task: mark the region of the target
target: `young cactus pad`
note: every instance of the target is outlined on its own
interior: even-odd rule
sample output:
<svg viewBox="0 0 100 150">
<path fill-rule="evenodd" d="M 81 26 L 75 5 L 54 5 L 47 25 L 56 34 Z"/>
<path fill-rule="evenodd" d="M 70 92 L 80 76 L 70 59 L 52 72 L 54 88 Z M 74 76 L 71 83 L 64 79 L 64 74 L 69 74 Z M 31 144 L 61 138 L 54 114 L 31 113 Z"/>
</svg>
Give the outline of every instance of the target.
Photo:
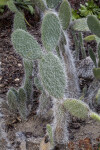
<svg viewBox="0 0 100 150">
<path fill-rule="evenodd" d="M 92 112 L 91 111 L 90 116 L 91 118 L 95 120 L 100 122 L 100 115 L 96 114 L 98 113 Z"/>
<path fill-rule="evenodd" d="M 58 7 L 56 6 L 63 0 L 46 0 L 47 6 L 50 8 Z"/>
<path fill-rule="evenodd" d="M 8 7 L 11 11 L 15 13 L 19 11 L 18 10 L 15 5 L 13 0 L 9 0 L 7 3 Z"/>
<path fill-rule="evenodd" d="M 55 97 L 56 98 L 61 99 L 59 98 L 63 98 L 66 84 L 66 80 L 64 70 L 60 61 L 58 57 L 57 57 L 51 53 L 49 53 L 43 57 L 43 60 L 42 58 L 39 64 L 39 67 L 41 79 L 42 82 L 44 87 L 50 95 Z"/>
<path fill-rule="evenodd" d="M 85 18 L 81 18 L 83 19 L 78 19 L 73 22 L 73 24 L 72 28 L 76 31 L 90 31 L 88 26 L 87 23 L 87 19 Z"/>
<path fill-rule="evenodd" d="M 52 148 L 54 146 L 54 142 L 53 135 L 52 128 L 50 124 L 47 124 L 46 128 L 47 130 L 48 135 L 49 135 L 51 146 Z"/>
<path fill-rule="evenodd" d="M 21 56 L 27 59 L 34 60 L 39 59 L 37 58 L 41 58 L 42 53 L 40 45 L 38 44 L 34 37 L 33 37 L 27 32 L 21 29 L 18 29 L 12 33 L 12 42 L 15 49 Z"/>
<path fill-rule="evenodd" d="M 42 41 L 44 46 L 47 51 L 51 51 L 55 49 L 59 41 L 61 33 L 60 24 L 58 17 L 56 16 L 57 15 L 51 12 L 47 12 L 43 19 L 41 31 L 42 33 Z"/>
<path fill-rule="evenodd" d="M 87 105 L 83 102 L 79 100 L 73 99 L 66 99 L 68 100 L 64 101 L 63 105 L 66 110 L 67 110 L 74 116 L 81 119 L 86 119 L 88 116 L 89 109 L 88 105 Z"/>
<path fill-rule="evenodd" d="M 68 27 L 70 23 L 71 19 L 71 8 L 69 2 L 67 0 L 63 0 L 62 4 L 61 4 L 59 12 L 59 16 L 62 26 L 62 27 L 65 31 Z"/>
<path fill-rule="evenodd" d="M 9 90 L 7 94 L 8 104 L 11 110 L 12 110 L 16 111 L 17 107 L 17 98 L 15 94 L 12 90 Z"/>
<path fill-rule="evenodd" d="M 18 29 L 22 29 L 26 31 L 27 31 L 26 25 L 24 19 L 24 15 L 20 12 L 16 12 L 14 18 L 14 23 L 13 27 L 14 25 L 14 30 Z"/>
<path fill-rule="evenodd" d="M 90 16 L 88 16 L 87 21 L 87 25 L 88 23 L 89 28 L 93 34 L 94 33 L 96 36 L 100 37 L 100 23 L 96 16 L 92 15 Z"/>
</svg>

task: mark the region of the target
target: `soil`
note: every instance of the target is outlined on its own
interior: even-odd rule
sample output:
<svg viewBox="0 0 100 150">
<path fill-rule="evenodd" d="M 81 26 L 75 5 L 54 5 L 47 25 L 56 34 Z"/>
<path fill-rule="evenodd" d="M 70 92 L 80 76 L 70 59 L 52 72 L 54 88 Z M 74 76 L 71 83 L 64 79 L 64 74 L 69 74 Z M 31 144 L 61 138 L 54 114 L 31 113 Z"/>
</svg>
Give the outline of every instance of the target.
<svg viewBox="0 0 100 150">
<path fill-rule="evenodd" d="M 0 110 L 4 115 L 3 119 L 7 121 L 5 121 L 4 130 L 7 134 L 7 137 L 10 142 L 10 146 L 6 147 L 6 140 L 4 139 L 0 140 L 0 150 L 39 150 L 39 145 L 41 141 L 45 135 L 46 131 L 46 124 L 51 122 L 50 121 L 50 120 L 45 121 L 40 118 L 36 115 L 36 109 L 38 106 L 38 98 L 34 103 L 34 108 L 32 112 L 27 121 L 22 121 L 18 113 L 15 115 L 10 112 L 9 111 L 8 106 L 6 102 L 6 94 L 9 88 L 13 86 L 17 89 L 20 87 L 23 81 L 24 75 L 24 70 L 22 58 L 17 54 L 16 54 L 14 50 L 10 38 L 11 40 L 11 35 L 13 28 L 13 14 L 10 15 L 10 16 L 4 19 L 0 20 L 0 63 L 1 67 L 0 74 L 0 96 L 3 100 L 2 108 Z M 68 150 L 100 150 L 100 123 L 97 123 L 97 122 L 90 119 L 85 120 L 80 120 L 71 117 L 71 121 L 69 123 L 69 137 Z M 41 38 L 40 29 L 40 22 L 37 23 L 38 17 L 34 20 L 34 17 L 30 16 L 31 17 L 27 18 L 29 22 L 32 26 L 28 26 L 28 30 L 31 34 L 35 36 L 39 43 L 41 44 L 40 36 Z M 37 95 L 37 91 L 33 94 Z"/>
</svg>

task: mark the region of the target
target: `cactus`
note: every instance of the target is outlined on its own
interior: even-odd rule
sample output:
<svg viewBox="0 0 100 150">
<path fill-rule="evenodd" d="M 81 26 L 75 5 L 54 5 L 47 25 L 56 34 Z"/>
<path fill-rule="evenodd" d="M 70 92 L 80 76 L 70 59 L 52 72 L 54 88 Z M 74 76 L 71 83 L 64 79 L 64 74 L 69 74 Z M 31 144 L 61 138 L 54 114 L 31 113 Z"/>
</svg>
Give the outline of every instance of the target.
<svg viewBox="0 0 100 150">
<path fill-rule="evenodd" d="M 41 85 L 41 81 L 39 77 L 35 77 L 34 79 L 34 83 L 38 90 L 43 91 L 43 86 Z"/>
<path fill-rule="evenodd" d="M 90 42 L 91 41 L 95 40 L 96 36 L 94 35 L 88 35 L 90 36 L 86 36 L 84 39 L 84 41 Z"/>
<path fill-rule="evenodd" d="M 47 6 L 50 8 L 58 7 L 56 6 L 63 0 L 46 0 Z"/>
<path fill-rule="evenodd" d="M 91 118 L 95 120 L 100 122 L 100 117 L 97 113 L 93 112 L 91 112 L 90 115 Z"/>
<path fill-rule="evenodd" d="M 14 111 L 18 110 L 17 109 L 18 101 L 17 103 L 17 98 L 13 90 L 10 89 L 7 94 L 8 104 L 10 109 Z"/>
<path fill-rule="evenodd" d="M 24 65 L 25 71 L 25 75 L 24 88 L 26 91 L 27 96 L 27 100 L 30 100 L 32 95 L 32 80 L 31 80 L 33 68 L 33 62 L 28 60 L 24 59 Z"/>
<path fill-rule="evenodd" d="M 19 11 L 18 10 L 15 5 L 13 0 L 9 0 L 7 3 L 8 7 L 11 11 L 15 13 Z"/>
<path fill-rule="evenodd" d="M 54 97 L 59 99 L 62 98 L 63 98 L 64 94 L 64 92 L 66 84 L 66 80 L 64 70 L 60 61 L 56 56 L 51 53 L 48 53 L 48 54 L 44 56 L 42 60 L 40 60 L 39 66 L 39 70 L 41 78 L 42 83 L 44 87 L 50 95 L 54 96 Z"/>
<path fill-rule="evenodd" d="M 19 91 L 19 93 L 17 94 L 19 94 L 18 107 L 19 112 L 21 116 L 24 120 L 26 119 L 28 111 L 27 113 L 27 109 L 26 105 L 27 97 L 25 90 L 23 89 L 25 88 L 20 88 Z"/>
<path fill-rule="evenodd" d="M 40 97 L 39 102 L 39 107 L 37 112 L 38 116 L 46 120 L 50 120 L 52 118 L 53 114 L 52 109 L 51 110 L 52 104 L 51 97 L 50 96 L 46 96 L 48 95 L 43 91 Z"/>
<path fill-rule="evenodd" d="M 92 15 L 90 15 L 89 17 L 88 15 L 87 22 L 88 26 L 92 33 L 93 33 L 100 38 L 100 31 L 99 33 L 100 29 L 100 23 L 96 16 Z"/>
<path fill-rule="evenodd" d="M 76 118 L 86 119 L 88 115 L 89 109 L 88 104 L 87 106 L 84 102 L 74 99 L 66 99 L 68 100 L 64 101 L 63 106 L 66 110 L 70 112 L 73 116 L 78 117 Z"/>
<path fill-rule="evenodd" d="M 67 0 L 63 0 L 62 4 L 60 6 L 59 12 L 59 16 L 63 30 L 66 30 L 68 27 L 70 23 L 71 19 L 71 8 L 69 2 Z"/>
<path fill-rule="evenodd" d="M 78 39 L 74 31 L 72 31 L 72 34 L 75 45 L 75 55 L 76 59 L 80 60 L 79 59 L 79 50 L 80 49 L 79 45 L 80 47 Z"/>
<path fill-rule="evenodd" d="M 80 31 L 79 36 L 80 44 L 82 57 L 85 59 L 86 58 L 86 54 L 84 45 L 83 40 L 83 36 L 81 32 Z"/>
<path fill-rule="evenodd" d="M 51 12 L 47 12 L 43 19 L 41 30 L 42 34 L 42 41 L 44 46 L 47 51 L 51 51 L 55 49 L 59 41 L 61 33 L 60 24 L 58 17 L 56 16 L 57 15 Z"/>
<path fill-rule="evenodd" d="M 52 128 L 50 124 L 47 124 L 46 127 L 46 129 L 50 139 L 50 142 L 51 146 L 49 147 L 53 148 L 54 147 L 54 143 L 53 134 Z"/>
<path fill-rule="evenodd" d="M 72 27 L 75 31 L 90 31 L 88 26 L 87 23 L 87 19 L 85 18 L 81 18 L 83 19 L 78 19 L 73 22 Z"/>
<path fill-rule="evenodd" d="M 34 60 L 41 58 L 42 53 L 40 45 L 38 44 L 34 37 L 33 37 L 27 32 L 21 29 L 17 29 L 17 30 L 13 32 L 12 37 L 12 42 L 14 47 L 19 54 L 23 57 L 27 59 Z"/>
<path fill-rule="evenodd" d="M 89 54 L 91 58 L 94 63 L 95 67 L 97 67 L 96 57 L 92 49 L 90 47 L 89 50 Z"/>
<path fill-rule="evenodd" d="M 54 116 L 53 129 L 53 138 L 56 145 L 60 144 L 63 145 L 67 145 L 69 133 L 68 132 L 67 125 L 68 127 L 67 123 L 68 125 L 68 114 L 67 113 L 63 111 L 61 103 L 60 103 L 56 101 L 54 103 L 54 109 L 53 107 L 54 112 Z M 61 101 L 63 102 L 62 99 Z"/>
<path fill-rule="evenodd" d="M 100 42 L 98 45 L 98 67 L 100 67 Z"/>
<path fill-rule="evenodd" d="M 22 13 L 18 12 L 17 11 L 14 17 L 14 26 L 13 24 L 14 30 L 18 29 L 22 29 L 26 31 L 27 31 L 26 25 L 24 19 L 24 15 Z"/>
<path fill-rule="evenodd" d="M 93 72 L 96 79 L 99 80 L 100 80 L 100 68 L 93 68 Z"/>
<path fill-rule="evenodd" d="M 45 11 L 47 6 L 46 7 L 46 3 L 45 0 L 30 0 L 38 7 L 40 7 L 38 8 L 44 12 Z"/>
<path fill-rule="evenodd" d="M 100 104 L 100 89 L 99 89 L 96 95 L 96 102 L 99 106 Z"/>
</svg>

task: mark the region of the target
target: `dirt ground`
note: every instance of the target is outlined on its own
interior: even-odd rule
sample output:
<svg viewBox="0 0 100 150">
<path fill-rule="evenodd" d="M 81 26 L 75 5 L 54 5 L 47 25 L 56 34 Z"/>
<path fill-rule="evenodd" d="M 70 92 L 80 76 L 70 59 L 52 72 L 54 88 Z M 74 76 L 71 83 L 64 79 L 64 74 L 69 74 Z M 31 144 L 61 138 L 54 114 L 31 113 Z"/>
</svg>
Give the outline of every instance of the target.
<svg viewBox="0 0 100 150">
<path fill-rule="evenodd" d="M 6 120 L 5 128 L 4 129 L 7 134 L 7 138 L 8 138 L 13 148 L 13 150 L 38 150 L 39 148 L 39 144 L 42 138 L 44 137 L 46 129 L 46 124 L 51 122 L 49 121 L 45 121 L 40 118 L 39 119 L 36 115 L 36 109 L 38 106 L 38 99 L 35 103 L 35 107 L 31 115 L 27 121 L 26 122 L 22 122 L 20 117 L 19 116 L 15 116 L 9 112 L 8 107 L 6 103 L 6 93 L 10 87 L 14 86 L 13 87 L 17 88 L 22 85 L 21 84 L 23 80 L 24 74 L 24 70 L 23 66 L 22 59 L 18 54 L 16 54 L 12 46 L 10 38 L 11 38 L 11 34 L 13 29 L 13 14 L 6 19 L 0 20 L 0 63 L 1 67 L 0 76 L 0 96 L 3 100 L 4 102 L 2 106 L 2 110 L 4 115 L 4 119 Z M 100 123 L 98 123 L 90 119 L 88 119 L 84 121 L 73 118 L 69 123 L 69 128 L 68 126 L 69 132 L 69 137 L 68 150 L 100 150 Z M 33 18 L 33 23 L 32 21 L 32 17 L 29 22 L 33 25 L 32 27 L 28 27 L 29 32 L 35 36 L 40 44 L 41 44 L 40 36 L 40 23 L 36 24 Z M 3 139 L 0 143 L 0 150 L 9 150 L 4 146 L 6 142 L 6 141 Z M 12 150 L 11 148 L 8 149 Z"/>
</svg>

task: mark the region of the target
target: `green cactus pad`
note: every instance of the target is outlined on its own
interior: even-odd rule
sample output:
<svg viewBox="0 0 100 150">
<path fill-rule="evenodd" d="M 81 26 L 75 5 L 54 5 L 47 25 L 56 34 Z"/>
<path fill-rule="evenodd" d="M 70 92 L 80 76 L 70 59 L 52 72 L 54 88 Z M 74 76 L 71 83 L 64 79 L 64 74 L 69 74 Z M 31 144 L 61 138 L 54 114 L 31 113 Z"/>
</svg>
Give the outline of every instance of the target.
<svg viewBox="0 0 100 150">
<path fill-rule="evenodd" d="M 85 18 L 81 18 L 83 19 L 78 19 L 73 22 L 72 28 L 76 31 L 90 31 L 88 26 L 87 23 L 87 19 Z"/>
<path fill-rule="evenodd" d="M 94 75 L 96 79 L 100 80 L 100 68 L 94 68 L 93 71 Z"/>
<path fill-rule="evenodd" d="M 39 59 L 37 58 L 41 58 L 42 53 L 40 45 L 38 44 L 34 37 L 33 37 L 27 32 L 21 29 L 17 29 L 17 30 L 13 32 L 12 37 L 12 42 L 15 49 L 21 56 L 27 59 L 34 60 Z"/>
<path fill-rule="evenodd" d="M 100 38 L 100 22 L 97 18 L 96 16 L 92 15 L 90 16 L 88 16 L 87 21 L 88 26 L 92 33 L 93 33 Z"/>
<path fill-rule="evenodd" d="M 70 23 L 71 19 L 71 8 L 69 2 L 67 0 L 63 0 L 62 4 L 61 4 L 59 12 L 59 16 L 62 26 L 63 30 L 66 30 L 68 27 Z"/>
<path fill-rule="evenodd" d="M 95 40 L 95 35 L 88 35 L 90 36 L 87 36 L 83 39 L 87 42 L 89 42 Z"/>
<path fill-rule="evenodd" d="M 61 33 L 60 24 L 58 17 L 53 13 L 51 12 L 47 12 L 43 19 L 41 31 L 42 33 L 42 41 L 44 46 L 47 51 L 51 51 L 55 49 L 59 41 Z"/>
<path fill-rule="evenodd" d="M 73 99 L 66 99 L 68 100 L 64 101 L 63 105 L 66 110 L 67 110 L 74 116 L 81 119 L 85 119 L 89 116 L 88 115 L 89 110 L 88 105 L 87 105 L 83 102 L 79 100 Z"/>
<path fill-rule="evenodd" d="M 46 10 L 46 6 L 45 2 L 46 4 L 45 0 L 30 0 L 38 7 L 40 8 L 38 9 L 42 9 L 40 10 L 45 11 Z"/>
<path fill-rule="evenodd" d="M 1 6 L 6 5 L 7 5 L 8 0 L 0 0 L 0 4 Z"/>
<path fill-rule="evenodd" d="M 97 67 L 96 57 L 92 49 L 90 47 L 89 50 L 89 54 L 91 58 L 94 63 L 95 66 Z"/>
<path fill-rule="evenodd" d="M 65 75 L 62 64 L 61 63 L 58 57 L 57 57 L 51 53 L 48 53 L 48 54 L 44 56 L 44 58 L 40 61 L 39 66 L 40 75 L 42 83 L 44 87 L 50 95 L 55 97 L 56 98 L 61 99 L 59 98 L 63 98 L 66 84 L 66 80 Z"/>
<path fill-rule="evenodd" d="M 17 109 L 17 98 L 15 94 L 12 90 L 9 90 L 7 94 L 8 104 L 10 109 L 16 111 Z"/>
<path fill-rule="evenodd" d="M 33 62 L 28 60 L 24 59 L 24 63 L 25 73 L 25 77 L 24 88 L 26 91 L 27 96 L 27 100 L 31 100 L 30 99 L 32 95 L 32 78 L 31 80 L 33 69 Z"/>
<path fill-rule="evenodd" d="M 63 0 L 46 0 L 47 6 L 50 8 L 58 7 L 56 6 Z"/>
<path fill-rule="evenodd" d="M 92 112 L 91 111 L 90 116 L 91 118 L 95 120 L 100 122 L 100 115 L 96 114 L 98 113 Z"/>
<path fill-rule="evenodd" d="M 27 115 L 27 109 L 26 105 L 27 97 L 25 90 L 22 88 L 20 88 L 19 91 L 19 95 L 18 108 L 20 114 L 23 119 L 26 119 Z"/>
<path fill-rule="evenodd" d="M 26 25 L 24 19 L 24 15 L 22 13 L 18 12 L 17 11 L 14 17 L 14 25 L 13 26 L 14 30 L 18 29 L 22 29 L 26 31 L 27 31 Z"/>
<path fill-rule="evenodd" d="M 100 89 L 99 89 L 96 95 L 96 102 L 99 106 L 100 104 Z"/>
<path fill-rule="evenodd" d="M 47 124 L 46 128 L 47 130 L 48 135 L 49 135 L 51 146 L 52 148 L 54 146 L 54 142 L 53 135 L 52 128 L 50 124 Z"/>
<path fill-rule="evenodd" d="M 8 7 L 11 11 L 15 13 L 19 11 L 18 10 L 15 5 L 13 0 L 9 0 L 7 3 Z"/>
</svg>

